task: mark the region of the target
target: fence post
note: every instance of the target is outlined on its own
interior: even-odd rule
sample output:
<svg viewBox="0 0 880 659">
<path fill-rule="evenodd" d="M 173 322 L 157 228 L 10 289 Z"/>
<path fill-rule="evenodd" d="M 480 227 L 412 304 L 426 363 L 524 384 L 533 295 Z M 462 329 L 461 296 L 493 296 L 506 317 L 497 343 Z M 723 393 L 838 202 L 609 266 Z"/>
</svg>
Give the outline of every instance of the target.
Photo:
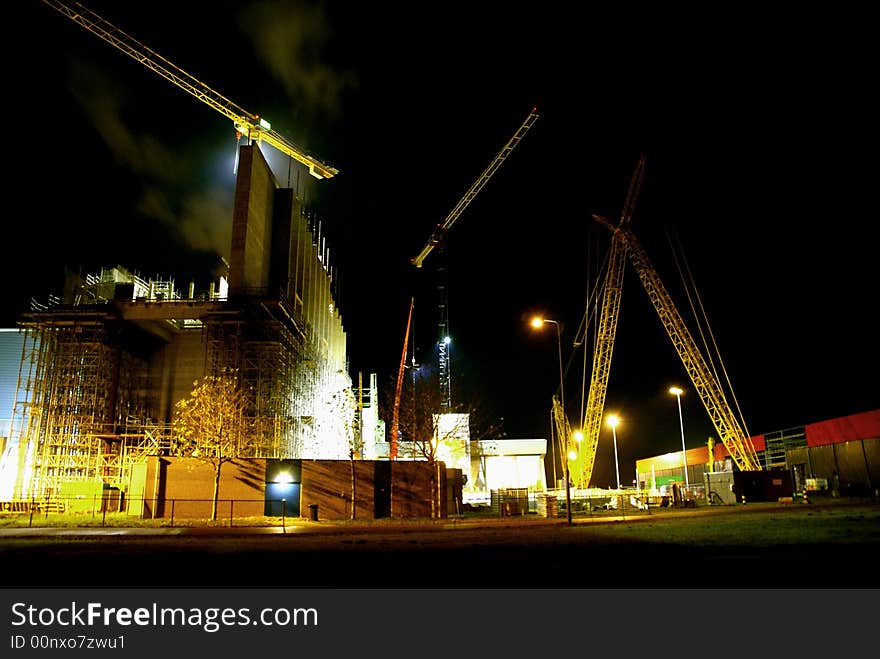
<svg viewBox="0 0 880 659">
<path fill-rule="evenodd" d="M 282 530 L 285 535 L 286 533 L 286 499 L 282 499 Z"/>
<path fill-rule="evenodd" d="M 233 521 L 234 515 L 233 511 L 234 507 L 234 500 L 230 498 L 230 528 L 234 527 L 233 526 Z"/>
<path fill-rule="evenodd" d="M 34 497 L 33 494 L 31 500 L 30 504 L 29 517 L 29 522 L 28 527 L 30 528 L 32 526 L 32 522 L 34 509 L 35 500 L 34 502 Z"/>
<path fill-rule="evenodd" d="M 170 526 L 174 528 L 174 524 L 175 504 L 176 500 L 172 498 L 171 503 L 171 515 Z"/>
<path fill-rule="evenodd" d="M 102 527 L 106 526 L 105 525 L 106 511 L 107 507 L 107 502 L 106 498 L 102 496 Z"/>
</svg>

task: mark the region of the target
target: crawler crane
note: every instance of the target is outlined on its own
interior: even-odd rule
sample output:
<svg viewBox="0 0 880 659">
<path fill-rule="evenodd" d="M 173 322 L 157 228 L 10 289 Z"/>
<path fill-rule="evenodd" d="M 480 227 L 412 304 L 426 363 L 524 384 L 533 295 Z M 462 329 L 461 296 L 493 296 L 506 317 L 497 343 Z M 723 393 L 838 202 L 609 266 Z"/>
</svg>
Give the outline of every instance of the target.
<svg viewBox="0 0 880 659">
<path fill-rule="evenodd" d="M 57 0 L 41 0 L 46 4 L 158 74 L 233 121 L 237 134 L 248 138 L 254 143 L 262 141 L 307 167 L 310 174 L 319 179 L 329 179 L 338 173 L 337 169 L 323 163 L 296 146 L 280 134 L 271 129 L 271 125 L 263 118 L 243 109 L 118 28 L 80 3 Z"/>
<path fill-rule="evenodd" d="M 596 454 L 604 409 L 605 398 L 620 309 L 627 246 L 623 233 L 615 232 L 612 238 L 594 350 L 588 398 L 582 427 L 583 439 L 574 465 L 569 465 L 575 487 L 585 488 L 589 486 Z M 646 158 L 642 155 L 631 180 L 618 226 L 624 227 L 629 225 L 642 182 Z"/>
<path fill-rule="evenodd" d="M 591 479 L 604 409 L 604 403 L 620 304 L 625 260 L 627 256 L 635 269 L 714 426 L 737 468 L 743 471 L 759 471 L 761 467 L 753 443 L 744 430 L 728 401 L 724 390 L 715 374 L 702 354 L 649 258 L 630 227 L 632 208 L 643 175 L 645 159 L 642 155 L 634 174 L 621 220 L 616 226 L 604 217 L 594 214 L 592 218 L 612 232 L 611 249 L 593 359 L 590 388 L 583 426 L 583 452 L 578 456 L 576 484 L 581 487 L 588 487 Z"/>
</svg>

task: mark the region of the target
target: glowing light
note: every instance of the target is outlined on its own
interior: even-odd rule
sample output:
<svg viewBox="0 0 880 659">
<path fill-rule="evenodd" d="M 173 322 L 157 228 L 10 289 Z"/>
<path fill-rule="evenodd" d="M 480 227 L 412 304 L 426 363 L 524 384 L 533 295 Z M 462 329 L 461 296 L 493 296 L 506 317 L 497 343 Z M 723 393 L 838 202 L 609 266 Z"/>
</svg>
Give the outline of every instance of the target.
<svg viewBox="0 0 880 659">
<path fill-rule="evenodd" d="M 451 337 L 447 336 L 446 335 L 443 339 L 443 343 L 447 345 L 451 343 Z"/>
<path fill-rule="evenodd" d="M 270 130 L 271 128 L 271 124 L 266 120 L 264 118 L 260 118 L 259 123 L 260 127 L 266 130 Z"/>
<path fill-rule="evenodd" d="M 614 454 L 615 469 L 617 489 L 620 490 L 620 485 L 619 466 L 617 446 L 617 439 L 616 428 L 620 421 L 619 417 L 616 415 L 609 415 L 607 419 L 608 424 L 612 429 L 613 436 Z"/>
<path fill-rule="evenodd" d="M 573 438 L 576 442 L 580 443 L 584 438 L 582 431 L 578 430 L 573 433 Z"/>
<path fill-rule="evenodd" d="M 574 461 L 577 460 L 578 455 L 576 451 L 572 449 L 568 452 L 568 456 L 570 460 Z"/>
<path fill-rule="evenodd" d="M 277 474 L 276 481 L 278 483 L 292 483 L 294 482 L 291 474 L 287 472 Z"/>
<path fill-rule="evenodd" d="M 689 478 L 687 470 L 687 464 L 686 449 L 681 402 L 681 396 L 684 392 L 681 388 L 674 386 L 669 389 L 669 393 L 676 396 L 678 406 L 681 432 L 682 452 L 682 458 L 681 460 L 684 477 L 685 487 L 689 487 Z"/>
<path fill-rule="evenodd" d="M 531 323 L 532 327 L 536 328 L 536 329 L 541 327 L 544 323 L 544 319 L 541 317 L 535 316 L 531 321 Z"/>
</svg>

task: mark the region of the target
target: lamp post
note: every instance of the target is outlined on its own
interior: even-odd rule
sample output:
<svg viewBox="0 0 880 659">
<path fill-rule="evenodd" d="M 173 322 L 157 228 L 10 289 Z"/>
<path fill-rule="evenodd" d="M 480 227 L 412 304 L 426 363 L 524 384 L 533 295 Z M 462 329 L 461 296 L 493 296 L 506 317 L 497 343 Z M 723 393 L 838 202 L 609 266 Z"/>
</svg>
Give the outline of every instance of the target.
<svg viewBox="0 0 880 659">
<path fill-rule="evenodd" d="M 551 323 L 555 325 L 557 338 L 560 396 L 560 404 L 564 415 L 565 412 L 564 389 L 564 381 L 562 361 L 561 340 L 561 331 L 560 324 L 554 320 L 541 317 L 534 317 L 531 322 L 533 328 L 539 329 L 546 323 Z M 568 437 L 563 438 L 564 443 L 564 447 L 562 459 L 566 505 L 566 513 L 568 526 L 572 524 L 572 517 L 570 496 L 568 442 Z"/>
<path fill-rule="evenodd" d="M 669 389 L 669 393 L 675 395 L 677 400 L 679 413 L 681 434 L 682 452 L 682 464 L 685 487 L 689 487 L 689 483 L 687 469 L 686 449 L 685 444 L 685 438 L 683 424 L 683 419 L 681 403 L 681 395 L 685 392 L 681 388 L 673 386 Z"/>
<path fill-rule="evenodd" d="M 617 489 L 620 490 L 620 485 L 619 468 L 617 446 L 616 428 L 620 420 L 616 415 L 610 415 L 607 420 L 608 425 L 612 427 L 613 439 L 616 477 Z"/>
</svg>

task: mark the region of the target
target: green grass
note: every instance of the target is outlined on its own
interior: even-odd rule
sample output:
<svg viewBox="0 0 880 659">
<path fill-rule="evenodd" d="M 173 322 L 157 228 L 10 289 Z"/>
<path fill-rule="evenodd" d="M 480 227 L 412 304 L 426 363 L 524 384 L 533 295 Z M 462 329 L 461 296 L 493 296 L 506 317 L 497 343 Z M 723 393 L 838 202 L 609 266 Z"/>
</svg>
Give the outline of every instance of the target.
<svg viewBox="0 0 880 659">
<path fill-rule="evenodd" d="M 583 528 L 583 533 L 607 540 L 634 541 L 700 546 L 722 546 L 747 545 L 755 547 L 806 544 L 849 544 L 855 542 L 880 543 L 880 506 L 874 505 L 818 507 L 798 506 L 787 508 L 762 509 L 755 507 L 750 509 L 736 508 L 728 514 L 685 517 L 669 517 L 611 524 L 592 525 Z"/>
</svg>

